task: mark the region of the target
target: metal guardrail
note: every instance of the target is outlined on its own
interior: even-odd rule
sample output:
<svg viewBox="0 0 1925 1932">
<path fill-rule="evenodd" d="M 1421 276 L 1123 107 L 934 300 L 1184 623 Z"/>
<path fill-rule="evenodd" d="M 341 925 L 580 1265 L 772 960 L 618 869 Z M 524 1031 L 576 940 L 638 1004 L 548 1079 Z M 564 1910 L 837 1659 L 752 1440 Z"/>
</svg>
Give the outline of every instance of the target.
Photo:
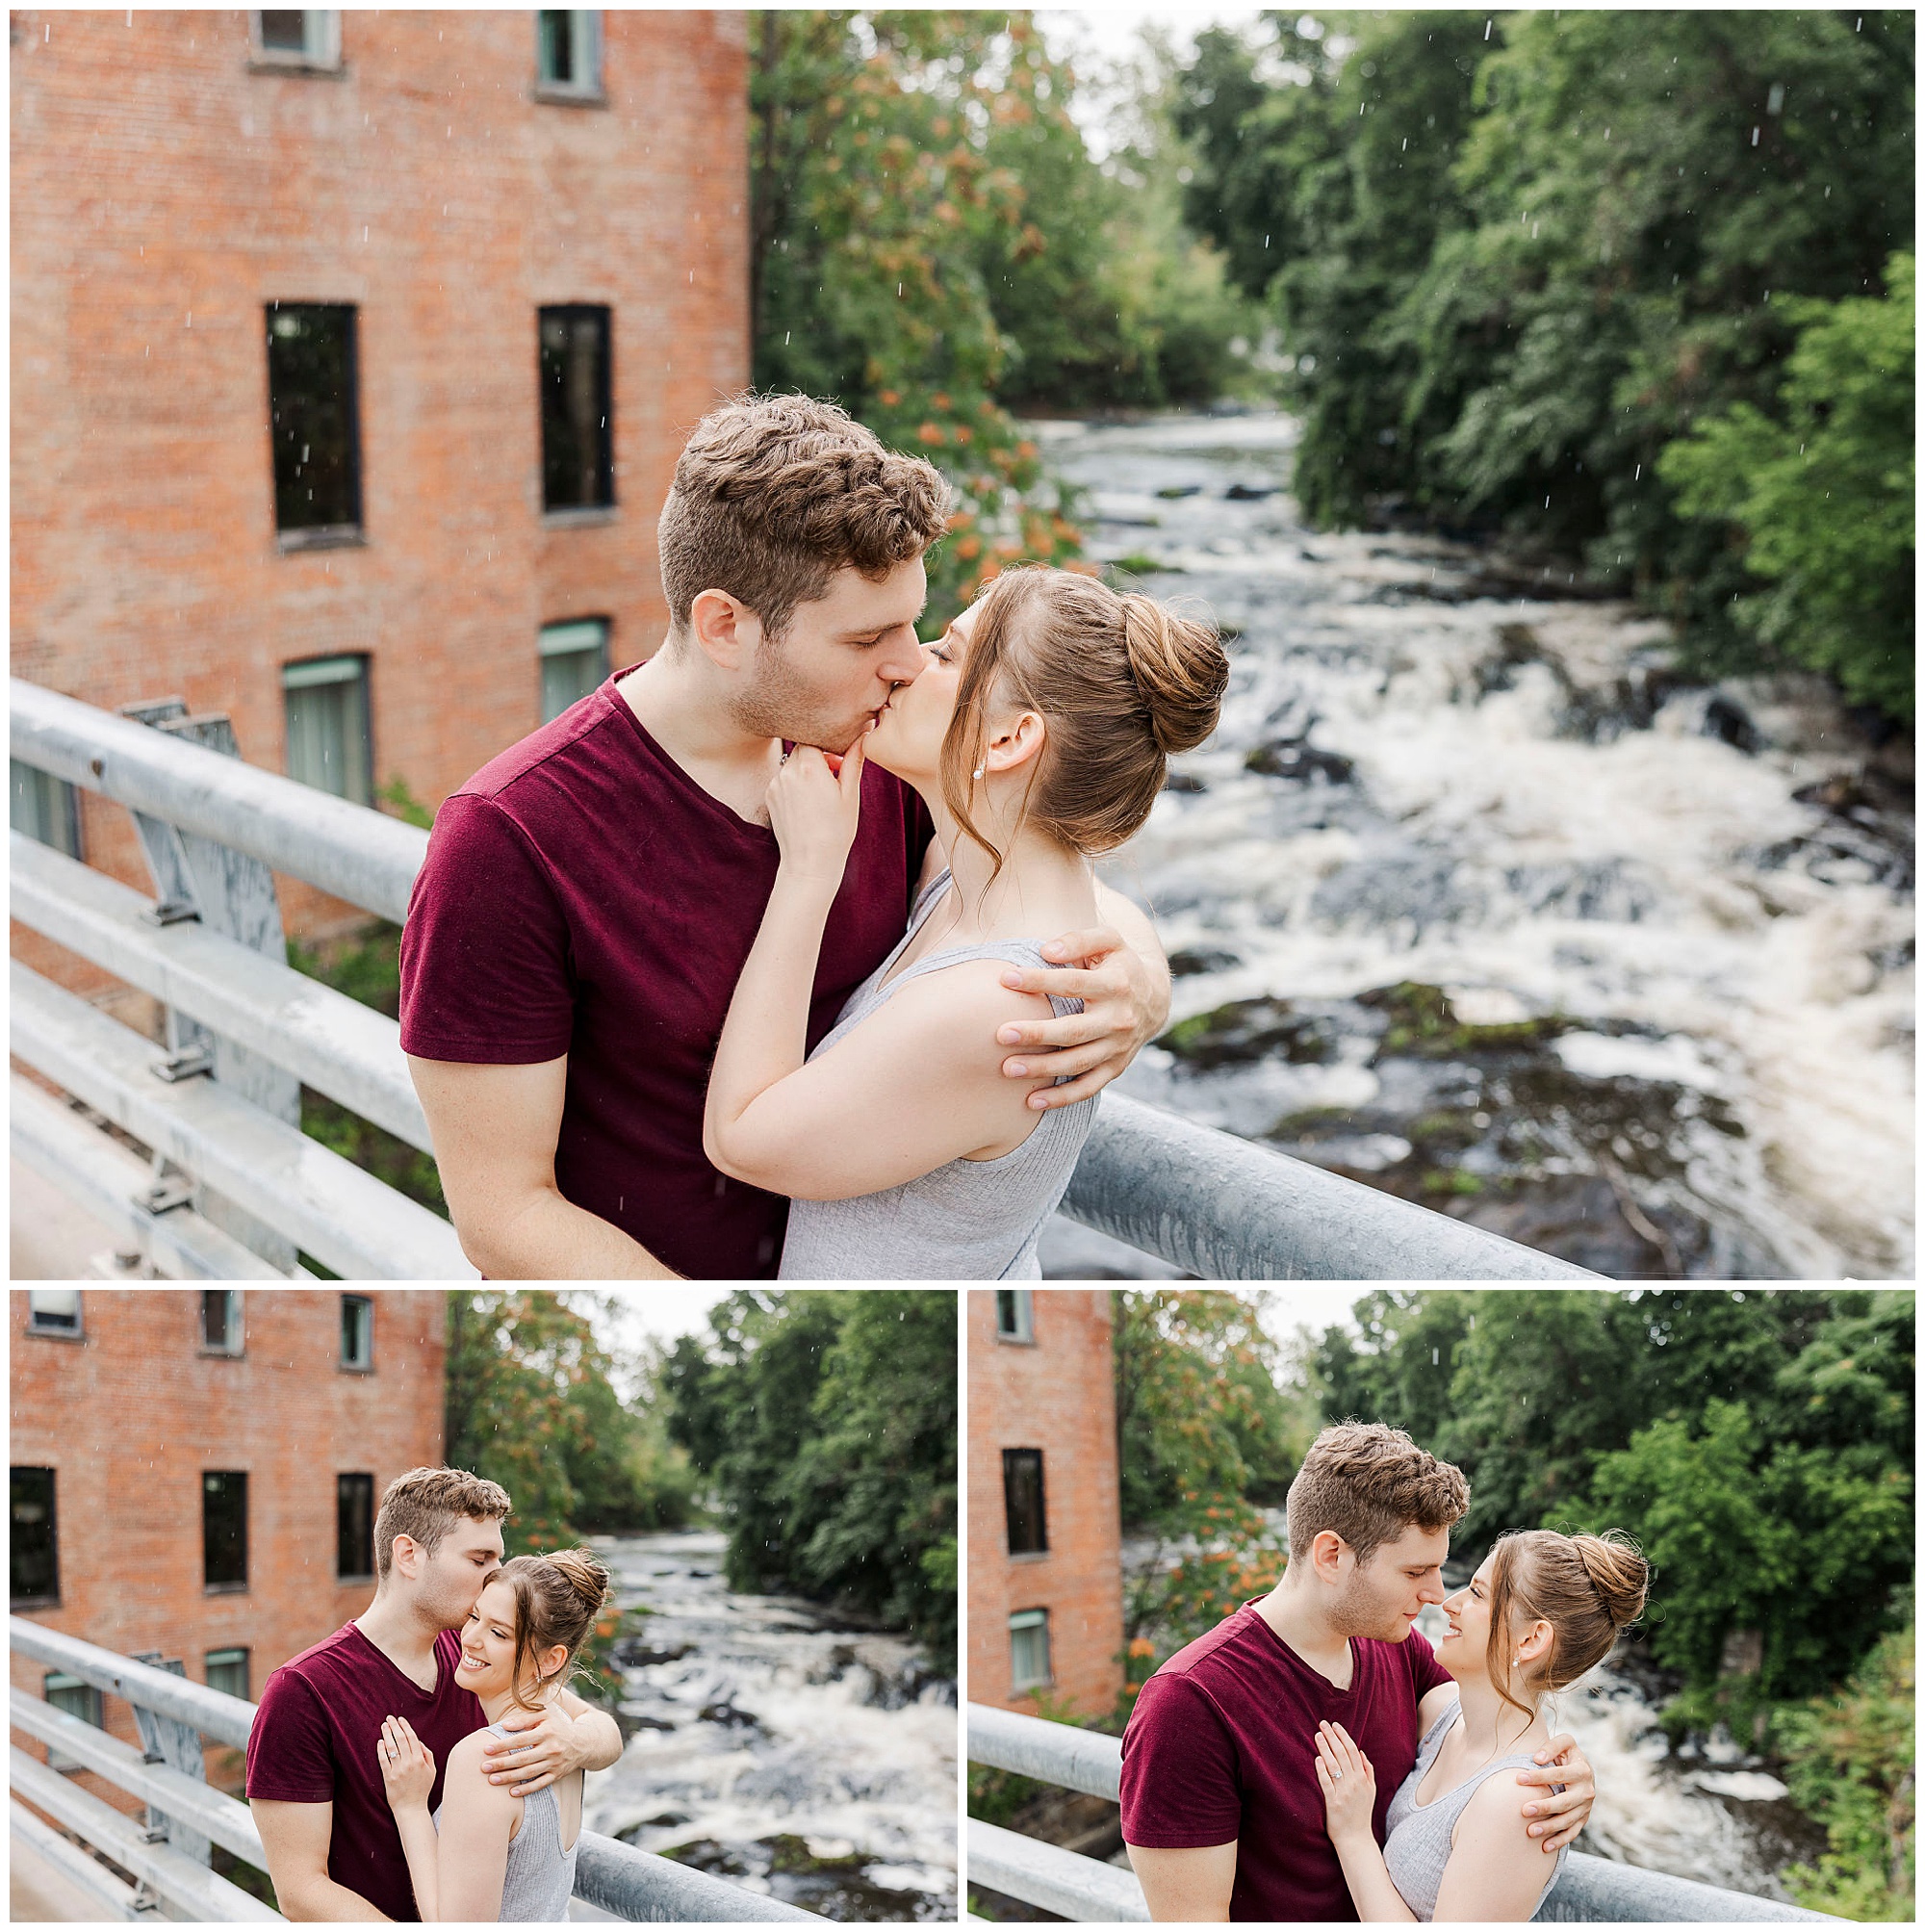
<svg viewBox="0 0 1925 1932">
<path fill-rule="evenodd" d="M 281 1915 L 208 1868 L 210 1842 L 265 1872 L 266 1855 L 247 1806 L 204 1783 L 200 1738 L 244 1749 L 257 1706 L 11 1614 L 10 1648 L 122 1699 L 134 1708 L 146 1748 L 143 1752 L 14 1687 L 10 1687 L 10 1723 L 145 1804 L 146 1825 L 110 1806 L 16 1745 L 10 1745 L 11 1827 L 116 1920 L 164 1916 L 206 1922 L 278 1920 Z M 585 1829 L 578 1838 L 575 1896 L 617 1918 L 636 1922 L 823 1922 L 817 1916 Z M 35 1812 L 80 1838 L 136 1880 L 133 1887 Z"/>
<path fill-rule="evenodd" d="M 295 1077 L 424 1151 L 432 1151 L 392 1021 L 285 966 L 276 910 L 266 931 L 260 877 L 241 879 L 244 863 L 271 866 L 399 921 L 427 846 L 421 830 L 240 761 L 198 741 L 181 706 L 141 706 L 140 723 L 16 679 L 10 680 L 12 757 L 130 808 L 141 832 L 160 904 L 30 839 L 11 834 L 14 917 L 164 1001 L 181 1037 L 210 1044 L 211 1081 L 154 1078 L 150 1043 L 16 966 L 13 1051 L 184 1172 L 196 1188 L 192 1204 L 258 1255 L 271 1246 L 251 1229 L 262 1222 L 346 1277 L 472 1278 L 448 1224 L 320 1148 L 264 1098 L 263 1079 Z M 1074 1219 L 1208 1279 L 1597 1280 L 1598 1276 L 1439 1213 L 1113 1094 L 1106 1096 L 1063 1206 Z M 163 1236 L 151 1206 L 131 1220 L 154 1263 L 217 1277 L 240 1265 L 234 1251 Z M 84 1198 L 97 1199 L 107 1180 L 75 1181 L 42 1116 L 14 1131 L 16 1150 Z M 300 1213 L 281 1210 L 296 1181 Z"/>
<path fill-rule="evenodd" d="M 1638 1922 L 1850 1921 L 1575 1851 L 1535 1915 L 1542 1920 Z M 969 1881 L 1081 1922 L 1145 1921 L 1150 1917 L 1133 1873 L 970 1818 L 966 1843 Z M 1119 1798 L 1121 1739 L 973 1702 L 966 1707 L 968 1760 L 1109 1800 Z"/>
</svg>

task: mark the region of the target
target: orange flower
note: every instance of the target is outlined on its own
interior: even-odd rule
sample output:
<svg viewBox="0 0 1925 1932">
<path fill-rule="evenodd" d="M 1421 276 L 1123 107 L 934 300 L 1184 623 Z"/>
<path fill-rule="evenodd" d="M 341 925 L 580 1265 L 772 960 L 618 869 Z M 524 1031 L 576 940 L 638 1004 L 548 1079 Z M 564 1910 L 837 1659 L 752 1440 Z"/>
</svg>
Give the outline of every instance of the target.
<svg viewBox="0 0 1925 1932">
<path fill-rule="evenodd" d="M 901 399 L 900 392 L 890 389 L 885 389 L 878 392 L 878 399 L 884 405 L 892 407 L 898 404 Z"/>
<path fill-rule="evenodd" d="M 1138 1637 L 1131 1640 L 1127 1653 L 1132 1657 L 1146 1657 L 1154 1655 L 1154 1646 L 1147 1638 Z"/>
<path fill-rule="evenodd" d="M 919 427 L 916 433 L 919 441 L 930 446 L 940 445 L 944 440 L 943 430 L 933 422 L 924 422 Z"/>
<path fill-rule="evenodd" d="M 982 547 L 980 538 L 972 534 L 962 540 L 957 547 L 957 555 L 965 560 L 973 559 L 980 552 Z"/>
<path fill-rule="evenodd" d="M 942 392 L 937 392 L 932 398 L 933 406 L 945 413 L 950 411 L 953 406 L 951 399 L 947 394 Z"/>
<path fill-rule="evenodd" d="M 1035 458 L 1038 453 L 1038 446 L 1032 441 L 1026 439 L 1019 442 L 1016 448 L 1016 454 L 1025 460 Z"/>
<path fill-rule="evenodd" d="M 973 432 L 967 425 L 956 426 L 955 436 L 958 443 L 965 445 L 972 440 Z"/>
</svg>

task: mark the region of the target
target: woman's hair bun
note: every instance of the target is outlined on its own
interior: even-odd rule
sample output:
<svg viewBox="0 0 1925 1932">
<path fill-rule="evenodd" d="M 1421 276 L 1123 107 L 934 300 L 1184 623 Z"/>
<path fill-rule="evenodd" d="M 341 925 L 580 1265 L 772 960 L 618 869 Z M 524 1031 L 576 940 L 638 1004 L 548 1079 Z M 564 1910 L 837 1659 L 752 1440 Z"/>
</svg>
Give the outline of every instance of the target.
<svg viewBox="0 0 1925 1932">
<path fill-rule="evenodd" d="M 1649 1580 L 1649 1564 L 1635 1543 L 1622 1532 L 1611 1530 L 1601 1534 L 1578 1533 L 1570 1540 L 1612 1624 L 1620 1631 L 1637 1620 L 1645 1608 Z"/>
<path fill-rule="evenodd" d="M 592 1613 L 599 1612 L 606 1601 L 609 1591 L 609 1574 L 603 1565 L 584 1547 L 549 1554 L 546 1559 L 579 1596 Z"/>
<path fill-rule="evenodd" d="M 1203 742 L 1215 729 L 1229 674 L 1228 658 L 1215 625 L 1174 613 L 1147 596 L 1134 593 L 1122 596 L 1125 643 L 1132 674 L 1144 701 L 1156 744 L 1167 755 L 1187 751 Z"/>
</svg>

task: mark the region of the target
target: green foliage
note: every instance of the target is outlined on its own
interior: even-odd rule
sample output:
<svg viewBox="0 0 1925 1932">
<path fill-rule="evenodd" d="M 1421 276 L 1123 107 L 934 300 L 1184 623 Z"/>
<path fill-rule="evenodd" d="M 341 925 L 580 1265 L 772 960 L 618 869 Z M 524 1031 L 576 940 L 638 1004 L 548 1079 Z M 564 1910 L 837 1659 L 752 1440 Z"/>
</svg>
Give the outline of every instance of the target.
<svg viewBox="0 0 1925 1932">
<path fill-rule="evenodd" d="M 1886 265 L 1885 297 L 1783 303 L 1788 322 L 1804 324 L 1777 397 L 1780 421 L 1743 400 L 1697 423 L 1690 437 L 1668 446 L 1656 466 L 1685 513 L 1735 525 L 1748 571 L 1769 586 L 1738 600 L 1735 621 L 1787 657 L 1835 675 L 1847 696 L 1910 722 L 1913 714 L 1914 258 L 1901 252 Z"/>
<path fill-rule="evenodd" d="M 1072 566 L 1082 556 L 1075 503 L 1046 474 L 1009 408 L 1150 404 L 1214 399 L 1236 378 L 1231 340 L 1249 331 L 1249 306 L 1224 285 L 1215 255 L 1182 231 L 1163 167 L 1139 177 L 1140 193 L 1096 167 L 1068 111 L 1076 77 L 1050 55 L 1027 12 L 764 10 L 751 13 L 752 306 L 756 386 L 834 398 L 891 445 L 927 456 L 945 470 L 958 497 L 951 537 L 930 557 L 932 623 L 941 623 L 1000 568 L 1029 558 Z"/>
<path fill-rule="evenodd" d="M 918 1636 L 940 1665 L 953 1668 L 957 1583 L 955 1303 L 953 1293 L 923 1290 L 828 1291 L 740 1290 L 724 1299 L 710 1313 L 708 1337 L 682 1336 L 665 1366 L 664 1386 L 673 1400 L 670 1432 L 714 1485 L 730 1520 L 729 1577 L 736 1589 L 791 1588 L 850 1605 Z"/>
<path fill-rule="evenodd" d="M 634 1407 L 625 1406 L 610 1380 L 618 1366 L 594 1332 L 592 1301 L 543 1290 L 449 1290 L 446 1397 L 447 1460 L 502 1484 L 515 1506 L 503 1531 L 510 1553 L 568 1547 L 585 1533 L 680 1527 L 691 1516 L 695 1482 L 686 1455 L 667 1440 L 664 1424 L 647 1393 Z"/>
<path fill-rule="evenodd" d="M 1912 16 L 1908 13 L 1564 12 L 1480 14 L 1418 12 L 1280 16 L 1263 78 L 1254 47 L 1220 30 L 1199 37 L 1179 116 L 1201 161 L 1186 203 L 1191 220 L 1220 243 L 1242 286 L 1270 301 L 1296 370 L 1290 398 L 1306 417 L 1296 488 L 1312 517 L 1351 524 L 1395 504 L 1442 526 L 1503 530 L 1528 546 L 1584 557 L 1594 574 L 1634 588 L 1688 627 L 1693 650 L 1707 668 L 1756 666 L 1762 644 L 1815 653 L 1837 668 L 1888 655 L 1819 644 L 1823 621 L 1839 608 L 1815 533 L 1780 579 L 1779 602 L 1735 613 L 1757 582 L 1722 525 L 1682 513 L 1659 454 L 1702 417 L 1773 401 L 1808 310 L 1786 296 L 1838 303 L 1867 296 L 1912 230 Z M 1858 394 L 1867 357 L 1889 419 L 1910 417 L 1910 375 L 1884 351 L 1886 327 L 1852 317 L 1856 342 L 1809 376 L 1812 394 Z M 1831 457 L 1885 530 L 1911 508 L 1880 439 L 1847 428 Z"/>
<path fill-rule="evenodd" d="M 1775 1713 L 1771 1736 L 1795 1803 L 1826 1823 L 1829 1846 L 1815 1867 L 1793 1866 L 1781 1874 L 1796 1905 L 1860 1920 L 1910 1921 L 1915 1915 L 1915 1622 L 1884 1637 L 1840 1692 Z"/>
</svg>

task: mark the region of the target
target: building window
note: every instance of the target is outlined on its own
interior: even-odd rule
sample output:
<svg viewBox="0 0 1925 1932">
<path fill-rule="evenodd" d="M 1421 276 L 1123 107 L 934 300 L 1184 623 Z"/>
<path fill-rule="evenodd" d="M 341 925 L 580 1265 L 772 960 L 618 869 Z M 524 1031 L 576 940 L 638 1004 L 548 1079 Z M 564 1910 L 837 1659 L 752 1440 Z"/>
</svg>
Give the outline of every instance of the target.
<svg viewBox="0 0 1925 1932">
<path fill-rule="evenodd" d="M 1047 1610 L 1039 1609 L 1013 1613 L 1009 1619 L 1013 1690 L 1017 1691 L 1047 1686 L 1051 1681 L 1050 1658 Z"/>
<path fill-rule="evenodd" d="M 1024 1344 L 1034 1343 L 1032 1290 L 998 1290 L 996 1294 L 997 1327 L 997 1340 Z"/>
<path fill-rule="evenodd" d="M 299 782 L 360 805 L 372 805 L 372 746 L 368 658 L 357 655 L 307 660 L 283 666 L 287 774 Z"/>
<path fill-rule="evenodd" d="M 372 1369 L 372 1301 L 370 1297 L 348 1295 L 342 1298 L 342 1366 L 346 1369 L 366 1371 Z"/>
<path fill-rule="evenodd" d="M 602 74 L 602 13 L 591 10 L 537 11 L 537 95 L 544 98 L 600 102 L 603 97 Z"/>
<path fill-rule="evenodd" d="M 78 787 L 17 760 L 11 760 L 10 827 L 76 860 L 81 857 Z"/>
<path fill-rule="evenodd" d="M 56 1507 L 56 1472 L 50 1468 L 13 1466 L 11 1472 L 10 1595 L 12 1607 L 53 1606 L 59 1603 L 58 1544 Z"/>
<path fill-rule="evenodd" d="M 245 1590 L 247 1586 L 247 1503 L 248 1478 L 246 1472 L 205 1472 L 203 1478 L 204 1583 L 209 1590 Z"/>
<path fill-rule="evenodd" d="M 608 623 L 601 618 L 548 625 L 540 632 L 538 647 L 541 672 L 541 722 L 548 723 L 599 687 L 608 671 Z"/>
<path fill-rule="evenodd" d="M 202 1348 L 204 1352 L 240 1356 L 244 1350 L 241 1290 L 218 1290 L 201 1292 L 201 1317 Z"/>
<path fill-rule="evenodd" d="M 1006 1449 L 1002 1452 L 1008 1549 L 1010 1556 L 1040 1554 L 1048 1551 L 1044 1495 L 1042 1451 L 1035 1449 Z"/>
<path fill-rule="evenodd" d="M 329 10 L 253 10 L 251 13 L 252 57 L 255 64 L 269 67 L 336 71 L 341 65 L 340 12 Z"/>
<path fill-rule="evenodd" d="M 51 1707 L 96 1728 L 104 1728 L 101 1690 L 75 1676 L 50 1671 L 43 1678 L 43 1697 Z M 85 1768 L 81 1762 L 49 1745 L 46 1762 L 49 1768 L 61 1772 L 73 1772 Z"/>
<path fill-rule="evenodd" d="M 81 1291 L 73 1288 L 37 1289 L 28 1291 L 28 1333 L 77 1339 L 83 1335 Z"/>
<path fill-rule="evenodd" d="M 544 510 L 551 512 L 611 507 L 613 503 L 611 414 L 610 311 L 605 306 L 543 307 L 539 316 L 539 368 L 542 408 Z"/>
<path fill-rule="evenodd" d="M 373 1547 L 374 1501 L 372 1474 L 345 1472 L 337 1477 L 337 1579 L 342 1582 L 370 1581 L 375 1576 Z"/>
<path fill-rule="evenodd" d="M 205 1660 L 207 1687 L 245 1700 L 250 1696 L 249 1650 L 244 1646 L 208 1651 Z"/>
<path fill-rule="evenodd" d="M 358 541 L 361 533 L 355 309 L 351 305 L 273 303 L 267 310 L 268 361 L 276 524 L 284 549 Z"/>
</svg>

